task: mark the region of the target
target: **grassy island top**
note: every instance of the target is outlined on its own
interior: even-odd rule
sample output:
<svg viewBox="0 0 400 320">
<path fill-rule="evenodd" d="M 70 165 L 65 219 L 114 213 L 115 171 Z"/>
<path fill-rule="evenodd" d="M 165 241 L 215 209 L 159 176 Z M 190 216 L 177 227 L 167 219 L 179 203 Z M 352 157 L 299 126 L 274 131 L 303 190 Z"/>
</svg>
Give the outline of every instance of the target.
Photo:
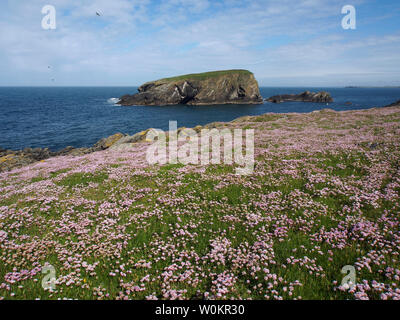
<svg viewBox="0 0 400 320">
<path fill-rule="evenodd" d="M 253 73 L 247 70 L 238 69 L 236 70 L 227 70 L 215 71 L 200 73 L 182 75 L 174 77 L 166 78 L 161 79 L 156 81 L 176 81 L 188 79 L 193 80 L 205 80 L 212 77 L 216 77 L 225 75 L 234 74 L 252 75 Z"/>
</svg>

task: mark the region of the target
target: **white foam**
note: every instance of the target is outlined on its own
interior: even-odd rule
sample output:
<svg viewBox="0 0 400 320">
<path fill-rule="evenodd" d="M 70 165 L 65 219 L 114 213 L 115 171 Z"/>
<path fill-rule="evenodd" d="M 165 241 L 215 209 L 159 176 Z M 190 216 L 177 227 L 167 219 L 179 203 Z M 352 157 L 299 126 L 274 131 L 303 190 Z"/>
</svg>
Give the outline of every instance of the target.
<svg viewBox="0 0 400 320">
<path fill-rule="evenodd" d="M 108 103 L 113 104 L 117 104 L 117 101 L 118 103 L 120 99 L 118 98 L 111 98 L 107 100 Z"/>
</svg>

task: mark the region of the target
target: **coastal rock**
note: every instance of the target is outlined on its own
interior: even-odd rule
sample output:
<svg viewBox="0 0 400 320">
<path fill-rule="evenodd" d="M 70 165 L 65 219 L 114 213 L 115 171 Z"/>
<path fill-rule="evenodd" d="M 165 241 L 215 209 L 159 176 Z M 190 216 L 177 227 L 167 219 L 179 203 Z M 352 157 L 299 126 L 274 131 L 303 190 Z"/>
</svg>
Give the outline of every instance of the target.
<svg viewBox="0 0 400 320">
<path fill-rule="evenodd" d="M 257 104 L 262 103 L 262 99 L 259 90 L 258 84 L 253 74 L 246 70 L 228 70 L 186 75 L 172 78 L 168 78 L 146 83 L 138 88 L 138 93 L 133 95 L 125 95 L 120 98 L 119 105 L 129 106 L 134 105 L 175 105 L 179 104 L 196 105 L 221 104 Z"/>
<path fill-rule="evenodd" d="M 104 138 L 100 140 L 93 146 L 93 150 L 95 151 L 104 150 L 110 147 L 114 144 L 119 140 L 125 136 L 125 135 L 121 133 L 117 133 L 113 135 L 106 138 Z"/>
<path fill-rule="evenodd" d="M 33 149 L 27 148 L 21 151 L 5 150 L 0 152 L 0 172 L 10 170 L 14 168 L 19 167 L 25 166 L 39 161 L 43 161 L 53 155 L 47 148 L 43 149 L 37 148 Z"/>
<path fill-rule="evenodd" d="M 135 134 L 131 136 L 127 135 L 120 139 L 108 149 L 112 150 L 125 150 L 131 147 L 133 143 L 137 143 L 137 142 L 145 140 L 148 130 L 146 130 Z"/>
<path fill-rule="evenodd" d="M 71 153 L 75 148 L 71 146 L 67 146 L 67 147 L 57 152 L 56 151 L 56 155 L 61 156 L 67 155 Z"/>
<path fill-rule="evenodd" d="M 329 103 L 333 102 L 333 99 L 329 93 L 324 91 L 319 92 L 315 93 L 316 92 L 305 91 L 305 92 L 295 95 L 297 94 L 291 94 L 279 95 L 273 96 L 267 99 L 268 102 L 276 103 L 280 103 L 290 101 L 308 102 L 321 103 Z"/>
<path fill-rule="evenodd" d="M 81 156 L 90 153 L 107 149 L 113 145 L 119 140 L 126 136 L 120 132 L 109 137 L 99 140 L 94 146 L 87 148 L 76 148 L 69 146 L 59 151 L 52 152 L 47 148 L 26 148 L 22 150 L 10 150 L 0 149 L 0 172 L 12 170 L 12 169 L 28 165 L 39 161 L 43 161 L 51 157 L 72 155 L 73 156 Z"/>
</svg>

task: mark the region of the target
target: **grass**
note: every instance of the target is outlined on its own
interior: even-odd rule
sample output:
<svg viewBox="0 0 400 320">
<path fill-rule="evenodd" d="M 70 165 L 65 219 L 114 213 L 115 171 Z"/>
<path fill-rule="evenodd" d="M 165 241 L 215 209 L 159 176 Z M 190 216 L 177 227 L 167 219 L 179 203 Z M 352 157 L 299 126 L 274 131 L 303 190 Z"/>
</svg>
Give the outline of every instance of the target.
<svg viewBox="0 0 400 320">
<path fill-rule="evenodd" d="M 109 176 L 105 173 L 101 172 L 95 174 L 87 173 L 82 173 L 78 172 L 80 173 L 76 173 L 69 175 L 61 180 L 62 181 L 57 182 L 58 185 L 68 187 L 72 187 L 77 186 L 79 185 L 84 187 L 89 185 L 89 183 L 101 183 L 106 180 Z"/>
<path fill-rule="evenodd" d="M 158 82 L 167 82 L 183 80 L 205 80 L 211 78 L 217 77 L 234 74 L 247 75 L 253 75 L 250 71 L 238 69 L 239 70 L 229 70 L 215 71 L 200 73 L 183 75 L 179 76 L 166 78 L 158 80 Z"/>
</svg>

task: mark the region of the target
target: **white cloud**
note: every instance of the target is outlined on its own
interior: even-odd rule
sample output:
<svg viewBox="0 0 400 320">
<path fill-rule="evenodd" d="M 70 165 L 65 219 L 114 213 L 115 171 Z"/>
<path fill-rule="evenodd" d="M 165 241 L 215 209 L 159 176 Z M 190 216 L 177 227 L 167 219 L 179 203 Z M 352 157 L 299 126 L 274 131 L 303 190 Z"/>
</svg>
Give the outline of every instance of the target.
<svg viewBox="0 0 400 320">
<path fill-rule="evenodd" d="M 250 68 L 259 79 L 266 79 L 265 84 L 273 84 L 274 77 L 282 82 L 289 77 L 300 82 L 302 77 L 323 81 L 335 74 L 353 76 L 363 74 L 371 81 L 400 75 L 400 61 L 397 53 L 400 46 L 400 29 L 388 31 L 386 35 L 380 37 L 361 33 L 345 34 L 340 28 L 342 1 L 314 0 L 226 1 L 218 2 L 203 0 L 169 0 L 160 2 L 147 0 L 83 0 L 78 3 L 65 0 L 53 0 L 57 13 L 57 31 L 45 31 L 40 28 L 41 15 L 40 10 L 46 1 L 34 0 L 10 4 L 11 13 L 0 20 L 0 67 L 4 76 L 0 79 L 0 85 L 15 84 L 49 84 L 50 77 L 56 77 L 57 84 L 74 85 L 136 85 L 155 78 L 181 73 L 230 68 Z M 96 16 L 96 11 L 101 13 L 101 17 Z M 361 5 L 362 1 L 352 1 Z"/>
</svg>

